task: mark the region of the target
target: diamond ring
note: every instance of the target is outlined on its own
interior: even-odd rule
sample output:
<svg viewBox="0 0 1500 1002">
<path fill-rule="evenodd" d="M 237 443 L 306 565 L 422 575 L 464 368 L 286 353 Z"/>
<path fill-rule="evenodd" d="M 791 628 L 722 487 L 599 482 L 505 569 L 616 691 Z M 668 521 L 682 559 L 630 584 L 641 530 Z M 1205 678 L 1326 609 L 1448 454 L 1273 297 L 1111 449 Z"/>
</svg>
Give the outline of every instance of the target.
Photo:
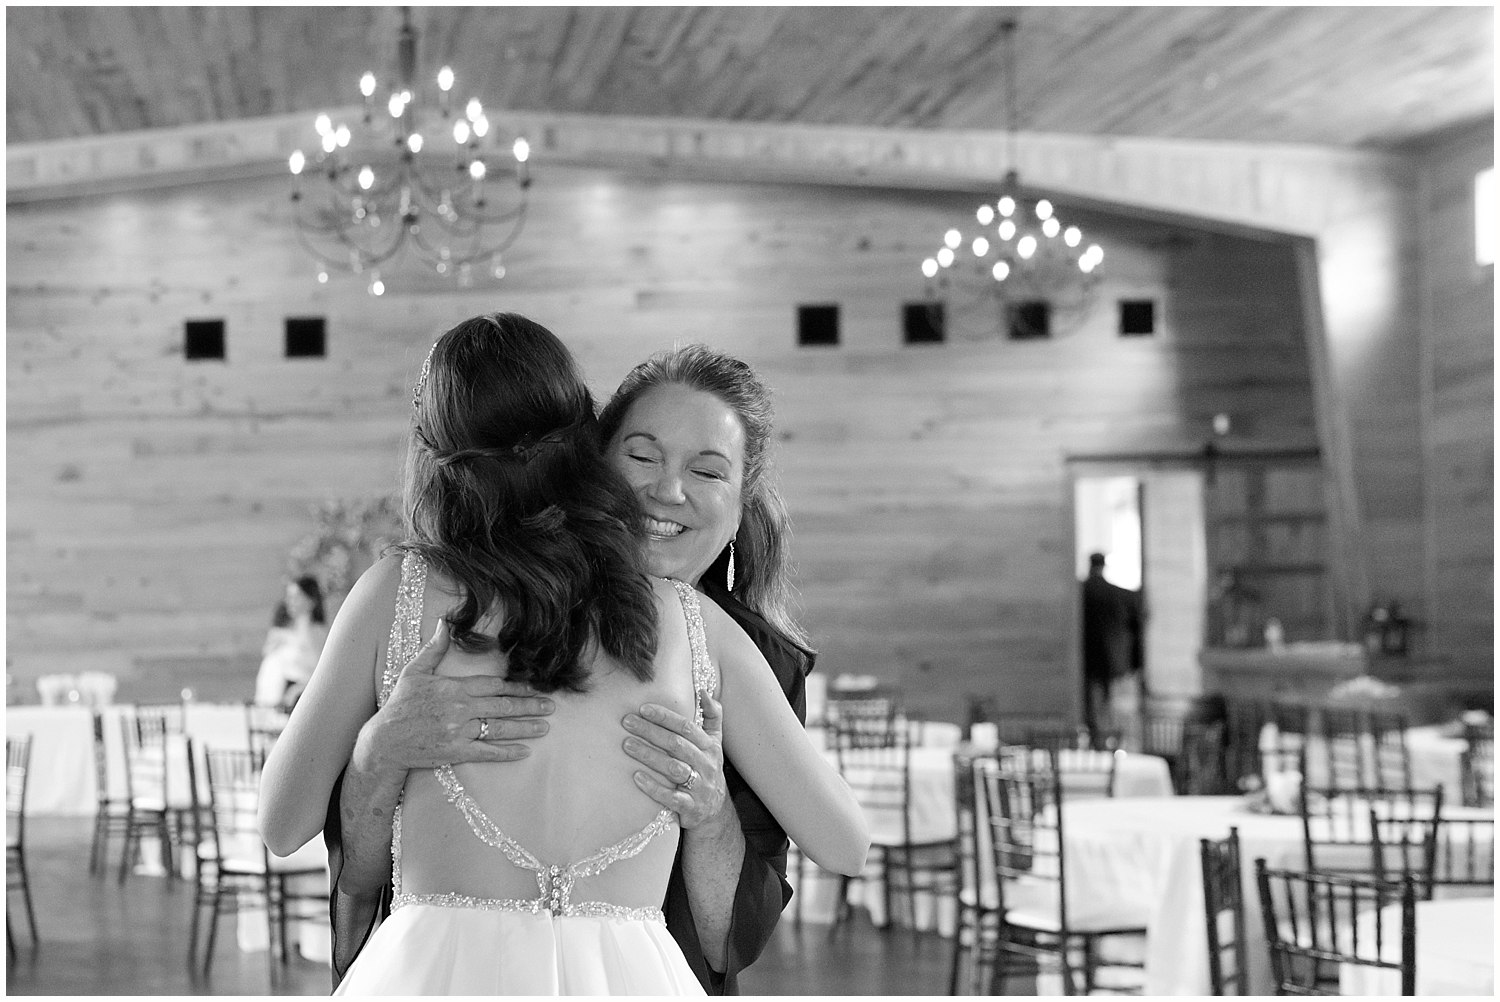
<svg viewBox="0 0 1500 1002">
<path fill-rule="evenodd" d="M 686 792 L 690 792 L 699 778 L 699 772 L 690 766 L 688 775 L 686 779 L 678 785 L 680 790 Z"/>
<path fill-rule="evenodd" d="M 487 718 L 480 718 L 480 725 L 478 734 L 476 740 L 481 741 L 486 741 L 489 732 L 490 722 Z"/>
</svg>

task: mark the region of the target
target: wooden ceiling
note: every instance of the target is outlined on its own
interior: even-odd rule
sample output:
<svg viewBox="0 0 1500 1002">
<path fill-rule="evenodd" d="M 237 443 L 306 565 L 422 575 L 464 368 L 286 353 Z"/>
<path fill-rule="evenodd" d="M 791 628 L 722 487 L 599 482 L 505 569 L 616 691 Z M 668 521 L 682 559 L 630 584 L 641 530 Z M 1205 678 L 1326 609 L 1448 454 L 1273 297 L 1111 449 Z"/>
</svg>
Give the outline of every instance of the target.
<svg viewBox="0 0 1500 1002">
<path fill-rule="evenodd" d="M 478 96 L 491 108 L 588 114 L 950 130 L 1018 130 L 1034 132 L 1391 148 L 1494 114 L 1494 16 L 1492 7 L 414 7 L 423 78 L 448 62 L 458 74 L 457 94 Z M 7 143 L 27 143 L 301 112 L 358 102 L 357 79 L 365 68 L 388 80 L 403 11 L 396 7 L 7 7 Z M 1006 122 L 1001 22 L 1017 18 L 1017 122 Z"/>
</svg>

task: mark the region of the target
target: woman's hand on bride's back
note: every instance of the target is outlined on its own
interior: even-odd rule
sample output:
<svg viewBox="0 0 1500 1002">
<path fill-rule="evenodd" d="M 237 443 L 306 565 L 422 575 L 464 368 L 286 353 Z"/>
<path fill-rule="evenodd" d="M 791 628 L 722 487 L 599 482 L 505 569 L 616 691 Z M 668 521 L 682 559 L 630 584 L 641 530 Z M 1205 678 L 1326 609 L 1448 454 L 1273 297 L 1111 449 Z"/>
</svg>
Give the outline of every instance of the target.
<svg viewBox="0 0 1500 1002">
<path fill-rule="evenodd" d="M 660 805 L 677 812 L 683 829 L 692 830 L 719 817 L 727 798 L 727 788 L 723 773 L 724 759 L 722 744 L 722 707 L 715 699 L 703 693 L 700 697 L 705 714 L 702 726 L 659 704 L 643 704 L 640 713 L 627 715 L 622 722 L 631 736 L 624 739 L 624 750 L 645 768 L 634 773 L 637 786 Z"/>
<path fill-rule="evenodd" d="M 553 702 L 522 683 L 511 683 L 494 674 L 438 675 L 437 668 L 449 654 L 449 629 L 446 621 L 441 621 L 433 637 L 403 669 L 385 705 L 362 727 L 353 755 L 362 767 L 378 771 L 433 767 L 454 762 L 514 761 L 530 754 L 523 741 L 544 736 L 549 726 L 544 717 L 554 711 Z"/>
</svg>

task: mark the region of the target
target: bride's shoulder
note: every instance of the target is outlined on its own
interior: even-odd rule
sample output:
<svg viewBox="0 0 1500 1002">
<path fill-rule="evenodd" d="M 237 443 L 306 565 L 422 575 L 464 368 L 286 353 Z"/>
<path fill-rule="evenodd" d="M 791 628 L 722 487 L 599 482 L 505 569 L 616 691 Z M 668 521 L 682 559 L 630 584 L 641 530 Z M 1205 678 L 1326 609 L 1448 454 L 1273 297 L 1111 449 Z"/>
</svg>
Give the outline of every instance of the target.
<svg viewBox="0 0 1500 1002">
<path fill-rule="evenodd" d="M 340 605 L 339 612 L 340 617 L 362 616 L 385 617 L 387 621 L 398 591 L 402 575 L 402 553 L 392 553 L 382 557 L 360 575 Z"/>
<path fill-rule="evenodd" d="M 735 670 L 737 666 L 754 667 L 756 661 L 765 661 L 756 645 L 739 623 L 712 598 L 699 592 L 697 596 L 701 612 L 705 637 L 710 656 L 722 670 Z"/>
</svg>

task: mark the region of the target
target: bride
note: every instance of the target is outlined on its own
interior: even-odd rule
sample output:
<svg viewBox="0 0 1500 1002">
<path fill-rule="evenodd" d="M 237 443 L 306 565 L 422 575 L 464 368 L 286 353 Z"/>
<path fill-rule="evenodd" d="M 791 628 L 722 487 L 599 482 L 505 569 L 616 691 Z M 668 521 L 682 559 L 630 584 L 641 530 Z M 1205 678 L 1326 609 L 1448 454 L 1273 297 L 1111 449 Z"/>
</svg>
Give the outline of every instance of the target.
<svg viewBox="0 0 1500 1002">
<path fill-rule="evenodd" d="M 511 313 L 461 322 L 436 342 L 417 384 L 406 478 L 407 540 L 360 578 L 335 618 L 322 659 L 265 766 L 260 814 L 262 836 L 277 855 L 289 854 L 320 832 L 330 791 L 362 725 L 384 700 L 425 641 L 453 644 L 439 671 L 454 676 L 490 672 L 528 683 L 555 702 L 548 738 L 517 763 L 466 764 L 411 772 L 393 818 L 393 907 L 337 990 L 343 994 L 703 994 L 659 912 L 680 835 L 675 813 L 658 807 L 631 779 L 639 765 L 620 746 L 617 721 L 647 700 L 722 732 L 724 750 L 803 852 L 824 868 L 853 875 L 863 866 L 869 839 L 860 809 L 836 772 L 811 745 L 754 644 L 724 612 L 681 582 L 645 577 L 637 562 L 639 514 L 629 488 L 607 466 L 597 447 L 592 400 L 566 348 L 547 329 Z M 483 741 L 488 721 L 479 720 L 472 738 Z"/>
</svg>

